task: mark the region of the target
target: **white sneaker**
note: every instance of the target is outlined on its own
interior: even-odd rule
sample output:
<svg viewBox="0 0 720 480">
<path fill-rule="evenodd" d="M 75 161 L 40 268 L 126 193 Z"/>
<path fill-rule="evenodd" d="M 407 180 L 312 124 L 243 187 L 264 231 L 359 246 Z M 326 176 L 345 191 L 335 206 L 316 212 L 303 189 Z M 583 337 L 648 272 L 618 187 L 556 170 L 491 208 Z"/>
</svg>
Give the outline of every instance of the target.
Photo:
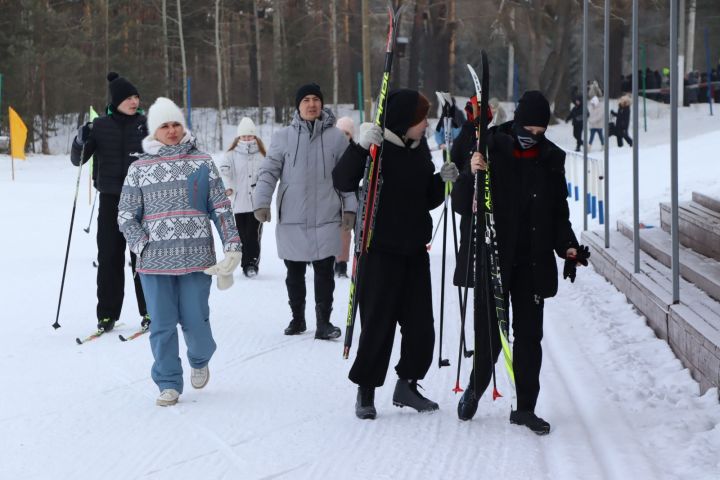
<svg viewBox="0 0 720 480">
<path fill-rule="evenodd" d="M 208 383 L 209 379 L 209 369 L 207 365 L 199 369 L 191 368 L 191 384 L 194 388 L 199 389 L 203 388 Z"/>
<path fill-rule="evenodd" d="M 156 405 L 161 406 L 168 406 L 175 405 L 178 401 L 179 396 L 179 392 L 174 389 L 164 389 L 159 396 L 156 401 Z"/>
</svg>

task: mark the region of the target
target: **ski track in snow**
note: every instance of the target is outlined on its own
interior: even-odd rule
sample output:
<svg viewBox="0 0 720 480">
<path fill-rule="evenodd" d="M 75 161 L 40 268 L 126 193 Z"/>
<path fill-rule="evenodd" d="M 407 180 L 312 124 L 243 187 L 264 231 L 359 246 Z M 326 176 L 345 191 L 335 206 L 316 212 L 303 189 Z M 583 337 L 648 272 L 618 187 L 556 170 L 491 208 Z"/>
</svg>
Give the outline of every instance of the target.
<svg viewBox="0 0 720 480">
<path fill-rule="evenodd" d="M 177 406 L 162 408 L 153 405 L 158 392 L 149 375 L 152 359 L 147 336 L 122 344 L 116 334 L 132 332 L 139 324 L 131 280 L 127 274 L 122 328 L 80 347 L 73 340 L 93 331 L 95 312 L 95 226 L 89 236 L 81 231 L 88 219 L 87 176 L 83 173 L 60 321 L 64 328 L 52 330 L 76 173 L 65 156 L 31 156 L 28 162 L 16 162 L 16 182 L 10 182 L 6 157 L 0 156 L 0 213 L 13 234 L 0 237 L 6 272 L 1 281 L 0 368 L 0 479 L 142 478 L 147 479 L 326 479 L 498 478 L 556 480 L 633 478 L 714 480 L 720 471 L 720 410 L 715 389 L 699 396 L 698 387 L 664 342 L 657 339 L 625 298 L 591 268 L 580 269 L 574 285 L 561 280 L 559 295 L 546 301 L 542 386 L 537 412 L 552 424 L 553 433 L 542 438 L 509 423 L 510 391 L 499 364 L 498 389 L 507 396 L 495 401 L 483 396 L 475 419 L 461 423 L 455 413 L 460 396 L 450 391 L 455 384 L 459 323 L 457 292 L 450 284 L 455 261 L 449 254 L 443 351 L 452 366 L 437 369 L 437 344 L 433 366 L 422 383 L 426 395 L 440 403 L 440 411 L 425 415 L 392 406 L 398 348 L 393 353 L 385 385 L 376 391 L 377 421 L 359 421 L 353 416 L 356 388 L 346 377 L 352 361 L 342 360 L 342 341 L 314 341 L 312 270 L 308 269 L 307 333 L 289 338 L 281 333 L 290 318 L 284 282 L 285 269 L 275 252 L 274 223 L 265 228 L 260 276 L 250 281 L 238 273 L 232 290 L 211 292 L 211 319 L 218 349 L 210 365 L 211 381 L 204 390 L 192 390 L 185 358 L 186 387 Z M 720 147 L 712 135 L 697 135 L 680 146 L 698 153 L 684 161 L 684 192 L 719 178 L 717 161 L 709 153 Z M 611 167 L 619 188 L 610 196 L 613 216 L 627 211 L 627 149 Z M 332 321 L 344 329 L 349 280 L 337 280 Z M 439 320 L 441 237 L 430 252 L 437 328 Z M 668 184 L 660 171 L 643 194 L 648 203 L 662 199 Z M 28 195 L 42 207 L 37 213 L 18 206 Z M 461 386 L 466 384 L 473 359 L 462 359 Z M 581 227 L 580 205 L 571 201 L 573 224 Z M 569 138 L 569 127 L 562 125 L 557 136 Z M 665 147 L 648 146 L 653 155 Z M 472 338 L 470 317 L 465 332 Z M 357 348 L 359 325 L 352 352 Z M 432 213 L 437 222 L 441 208 Z"/>
</svg>

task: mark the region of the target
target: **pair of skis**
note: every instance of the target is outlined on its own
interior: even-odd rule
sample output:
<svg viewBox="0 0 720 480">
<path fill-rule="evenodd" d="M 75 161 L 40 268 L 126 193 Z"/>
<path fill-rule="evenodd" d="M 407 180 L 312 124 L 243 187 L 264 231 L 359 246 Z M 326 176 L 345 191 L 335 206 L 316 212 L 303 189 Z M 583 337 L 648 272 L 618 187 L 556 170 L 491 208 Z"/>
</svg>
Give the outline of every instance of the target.
<svg viewBox="0 0 720 480">
<path fill-rule="evenodd" d="M 91 334 L 84 338 L 76 337 L 76 344 L 80 345 L 96 340 L 107 333 L 102 329 L 98 329 L 97 331 Z M 120 341 L 125 342 L 133 340 L 143 335 L 149 331 L 149 327 L 142 327 L 130 335 L 126 337 L 121 334 L 118 335 Z M 121 324 L 117 324 L 116 327 L 123 325 Z"/>
<path fill-rule="evenodd" d="M 351 277 L 349 302 L 343 352 L 343 358 L 348 359 L 352 341 L 355 320 L 358 308 L 358 298 L 361 260 L 368 251 L 372 238 L 382 185 L 382 146 L 371 145 L 370 154 L 367 159 L 364 173 L 360 199 L 360 207 L 355 230 L 356 234 Z M 385 60 L 379 97 L 373 123 L 384 130 L 385 124 L 385 114 L 389 89 L 394 47 L 396 42 L 397 28 L 404 5 L 397 8 L 388 3 L 388 13 L 389 21 Z"/>
<path fill-rule="evenodd" d="M 476 97 L 479 102 L 479 112 L 480 120 L 477 130 L 477 151 L 483 155 L 488 166 L 486 171 L 478 170 L 475 175 L 474 194 L 475 251 L 474 312 L 475 342 L 477 346 L 479 328 L 484 316 L 487 323 L 493 386 L 493 400 L 503 395 L 497 390 L 493 350 L 492 327 L 493 318 L 497 321 L 505 369 L 514 399 L 515 383 L 511 349 L 509 341 L 509 325 L 507 316 L 505 296 L 502 285 L 498 248 L 494 222 L 491 188 L 491 161 L 488 156 L 487 141 L 489 75 L 487 55 L 485 51 L 481 51 L 482 71 L 482 82 L 473 67 L 467 65 L 476 91 Z M 475 363 L 474 370 L 477 376 L 478 367 Z"/>
</svg>

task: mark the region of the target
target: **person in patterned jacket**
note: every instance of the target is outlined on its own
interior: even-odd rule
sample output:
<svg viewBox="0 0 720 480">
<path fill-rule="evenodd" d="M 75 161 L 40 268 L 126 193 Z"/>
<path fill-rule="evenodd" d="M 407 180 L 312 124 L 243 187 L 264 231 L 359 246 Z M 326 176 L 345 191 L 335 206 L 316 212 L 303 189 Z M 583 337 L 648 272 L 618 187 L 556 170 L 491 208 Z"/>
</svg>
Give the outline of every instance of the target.
<svg viewBox="0 0 720 480">
<path fill-rule="evenodd" d="M 150 135 L 142 141 L 144 153 L 130 166 L 120 197 L 118 224 L 131 249 L 137 256 L 137 271 L 140 276 L 152 322 L 150 326 L 150 343 L 154 359 L 151 374 L 161 393 L 156 402 L 160 406 L 174 405 L 183 390 L 183 372 L 179 355 L 177 324 L 181 325 L 187 347 L 188 360 L 191 367 L 191 383 L 194 388 L 203 388 L 209 380 L 208 364 L 216 348 L 209 321 L 209 297 L 212 275 L 217 275 L 217 287 L 223 291 L 233 284 L 233 271 L 241 261 L 241 244 L 229 200 L 219 173 L 210 156 L 196 149 L 194 138 L 186 126 L 182 112 L 170 99 L 159 97 L 149 109 L 147 122 Z M 217 264 L 210 224 L 212 219 L 224 246 L 225 258 Z"/>
</svg>

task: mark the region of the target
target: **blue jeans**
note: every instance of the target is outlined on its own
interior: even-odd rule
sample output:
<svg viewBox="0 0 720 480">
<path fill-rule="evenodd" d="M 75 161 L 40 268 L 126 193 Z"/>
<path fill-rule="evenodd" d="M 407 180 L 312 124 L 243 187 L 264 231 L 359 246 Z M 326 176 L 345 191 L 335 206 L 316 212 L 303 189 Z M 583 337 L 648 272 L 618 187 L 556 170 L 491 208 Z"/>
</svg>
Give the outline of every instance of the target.
<svg viewBox="0 0 720 480">
<path fill-rule="evenodd" d="M 152 378 L 161 391 L 170 388 L 182 393 L 183 389 L 183 372 L 179 352 L 177 324 L 180 324 L 187 347 L 187 357 L 192 368 L 201 368 L 207 365 L 216 349 L 209 321 L 209 296 L 212 278 L 201 271 L 183 275 L 160 275 L 140 274 L 142 284 L 149 313 L 152 319 L 150 326 L 150 342 L 154 360 L 151 372 Z"/>
<path fill-rule="evenodd" d="M 590 131 L 590 135 L 589 144 L 592 145 L 596 133 L 597 133 L 599 137 L 602 146 L 603 144 L 604 146 L 603 129 L 601 128 L 591 128 Z"/>
</svg>

